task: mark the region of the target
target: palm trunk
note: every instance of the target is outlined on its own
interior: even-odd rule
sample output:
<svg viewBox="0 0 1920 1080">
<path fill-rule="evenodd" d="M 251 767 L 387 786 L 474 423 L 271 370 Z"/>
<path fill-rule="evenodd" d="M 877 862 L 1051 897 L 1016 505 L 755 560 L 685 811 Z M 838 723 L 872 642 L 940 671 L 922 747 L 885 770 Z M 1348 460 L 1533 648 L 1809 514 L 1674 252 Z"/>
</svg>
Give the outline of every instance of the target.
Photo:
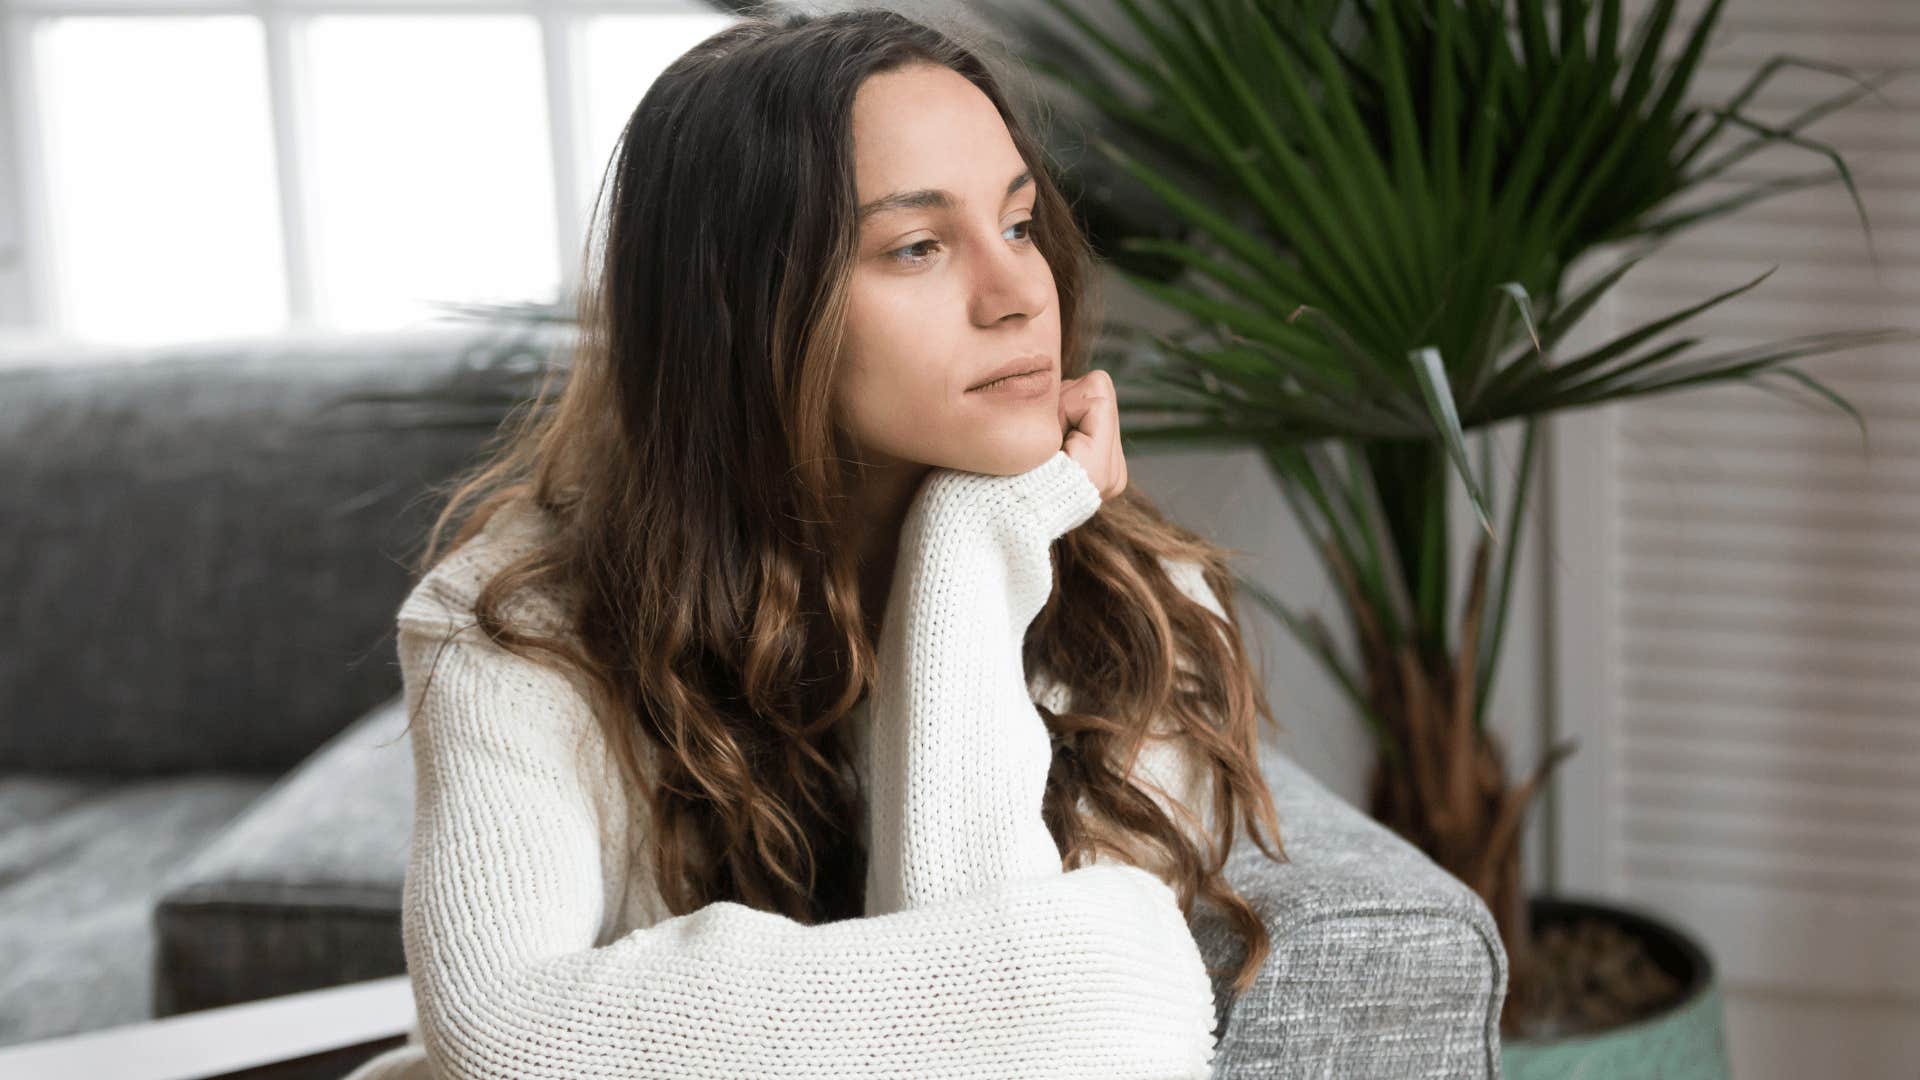
<svg viewBox="0 0 1920 1080">
<path fill-rule="evenodd" d="M 1326 546 L 1360 636 L 1371 704 L 1398 748 L 1404 769 L 1377 759 L 1369 784 L 1369 814 L 1408 840 L 1477 893 L 1491 911 L 1508 958 L 1509 986 L 1501 1021 L 1502 1032 L 1517 1031 L 1533 970 L 1519 842 L 1527 806 L 1553 767 L 1576 747 L 1568 740 L 1547 750 L 1531 775 L 1517 786 L 1510 784 L 1503 746 L 1497 736 L 1478 725 L 1474 687 L 1478 636 L 1486 590 L 1489 544 L 1483 536 L 1476 550 L 1458 656 L 1428 661 L 1411 642 L 1388 642 L 1378 615 L 1367 607 L 1349 566 L 1335 544 Z"/>
</svg>

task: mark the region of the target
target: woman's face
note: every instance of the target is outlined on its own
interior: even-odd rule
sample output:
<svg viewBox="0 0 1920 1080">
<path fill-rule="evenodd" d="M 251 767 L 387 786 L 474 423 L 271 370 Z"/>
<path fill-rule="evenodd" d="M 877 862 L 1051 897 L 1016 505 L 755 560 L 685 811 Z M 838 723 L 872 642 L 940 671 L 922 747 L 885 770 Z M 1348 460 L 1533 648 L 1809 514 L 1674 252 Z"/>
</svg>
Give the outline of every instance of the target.
<svg viewBox="0 0 1920 1080">
<path fill-rule="evenodd" d="M 918 64 L 869 78 L 857 92 L 852 116 L 860 218 L 846 347 L 834 396 L 843 422 L 872 465 L 921 464 L 1006 475 L 1032 469 L 1061 447 L 1063 430 L 1059 412 L 1061 333 L 1055 280 L 1032 235 L 1036 187 L 996 108 L 971 82 L 945 66 Z M 1043 368 L 1046 374 L 1018 380 L 995 390 L 970 390 L 1016 360 L 1016 369 Z"/>
</svg>

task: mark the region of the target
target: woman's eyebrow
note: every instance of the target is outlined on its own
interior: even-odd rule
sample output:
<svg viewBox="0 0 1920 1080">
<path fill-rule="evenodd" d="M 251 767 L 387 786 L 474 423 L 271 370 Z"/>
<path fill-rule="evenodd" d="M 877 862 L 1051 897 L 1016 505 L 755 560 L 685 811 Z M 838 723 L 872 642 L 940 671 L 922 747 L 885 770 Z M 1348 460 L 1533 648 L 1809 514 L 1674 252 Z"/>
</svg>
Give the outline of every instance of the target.
<svg viewBox="0 0 1920 1080">
<path fill-rule="evenodd" d="M 862 222 L 879 213 L 911 209 L 930 209 L 951 210 L 958 202 L 952 193 L 942 189 L 920 189 L 915 191 L 896 192 L 871 201 L 858 208 L 857 221 Z M 1024 169 L 1008 183 L 1003 197 L 1010 197 L 1032 181 L 1031 169 Z"/>
</svg>

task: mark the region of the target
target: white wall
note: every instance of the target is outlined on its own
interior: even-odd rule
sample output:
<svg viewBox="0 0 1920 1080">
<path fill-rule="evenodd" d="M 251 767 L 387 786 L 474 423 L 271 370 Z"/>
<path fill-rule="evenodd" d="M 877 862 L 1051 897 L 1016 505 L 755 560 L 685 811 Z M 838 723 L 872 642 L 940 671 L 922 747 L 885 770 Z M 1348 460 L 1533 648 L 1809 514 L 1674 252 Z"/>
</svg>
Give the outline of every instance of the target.
<svg viewBox="0 0 1920 1080">
<path fill-rule="evenodd" d="M 1604 750 L 1576 771 L 1560 838 L 1575 880 L 1666 916 L 1703 939 L 1723 979 L 1733 1070 L 1744 1080 L 1821 1076 L 1911 1080 L 1920 1068 L 1920 744 L 1920 618 L 1920 563 L 1911 538 L 1920 503 L 1914 452 L 1920 440 L 1920 351 L 1911 341 L 1797 361 L 1866 414 L 1873 454 L 1867 457 L 1851 419 L 1825 402 L 1794 404 L 1744 385 L 1691 388 L 1568 417 L 1566 473 L 1585 482 L 1558 522 L 1584 568 L 1562 578 L 1570 603 L 1551 626 L 1561 657 L 1585 659 L 1578 671 L 1564 663 L 1555 694 L 1566 722 Z M 1853 170 L 1871 219 L 1881 266 L 1873 267 L 1851 202 L 1839 182 L 1773 197 L 1678 238 L 1617 287 L 1611 315 L 1623 330 L 1779 268 L 1755 289 L 1686 324 L 1714 352 L 1833 330 L 1920 326 L 1920 197 L 1920 82 L 1910 74 L 1802 132 L 1840 150 Z M 1910 61 L 1920 47 L 1920 9 L 1907 0 L 1745 0 L 1726 6 L 1693 85 L 1699 101 L 1727 101 L 1768 58 L 1785 54 L 1871 72 Z M 1748 107 L 1754 120 L 1776 124 L 1849 85 L 1835 73 L 1785 68 Z M 1719 197 L 1762 179 L 1832 169 L 1818 152 L 1775 144 L 1688 201 Z M 1705 6 L 1685 0 L 1669 49 Z"/>
</svg>

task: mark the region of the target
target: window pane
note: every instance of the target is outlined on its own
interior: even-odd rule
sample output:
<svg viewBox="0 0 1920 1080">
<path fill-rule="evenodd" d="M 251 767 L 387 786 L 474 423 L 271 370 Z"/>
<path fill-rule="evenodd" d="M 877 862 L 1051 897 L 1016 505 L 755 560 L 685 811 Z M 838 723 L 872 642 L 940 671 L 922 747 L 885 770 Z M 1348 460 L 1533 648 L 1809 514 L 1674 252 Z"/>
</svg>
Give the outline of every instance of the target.
<svg viewBox="0 0 1920 1080">
<path fill-rule="evenodd" d="M 59 331 L 81 337 L 124 342 L 254 333 L 279 329 L 287 318 L 280 223 L 261 27 L 252 16 L 137 17 L 57 17 L 37 23 L 32 42 L 39 79 L 51 246 L 55 267 Z"/>
<path fill-rule="evenodd" d="M 306 26 L 301 48 L 311 90 L 311 214 L 319 317 L 326 323 L 349 328 L 390 327 L 448 318 L 435 302 L 551 299 L 559 288 L 552 173 L 538 27 L 526 16 L 354 16 L 318 16 Z"/>
<path fill-rule="evenodd" d="M 578 143 L 585 159 L 579 165 L 581 218 L 575 232 L 583 230 L 618 138 L 631 113 L 659 73 L 686 50 L 737 19 L 725 13 L 672 14 L 599 16 L 584 20 L 583 131 Z"/>
</svg>

